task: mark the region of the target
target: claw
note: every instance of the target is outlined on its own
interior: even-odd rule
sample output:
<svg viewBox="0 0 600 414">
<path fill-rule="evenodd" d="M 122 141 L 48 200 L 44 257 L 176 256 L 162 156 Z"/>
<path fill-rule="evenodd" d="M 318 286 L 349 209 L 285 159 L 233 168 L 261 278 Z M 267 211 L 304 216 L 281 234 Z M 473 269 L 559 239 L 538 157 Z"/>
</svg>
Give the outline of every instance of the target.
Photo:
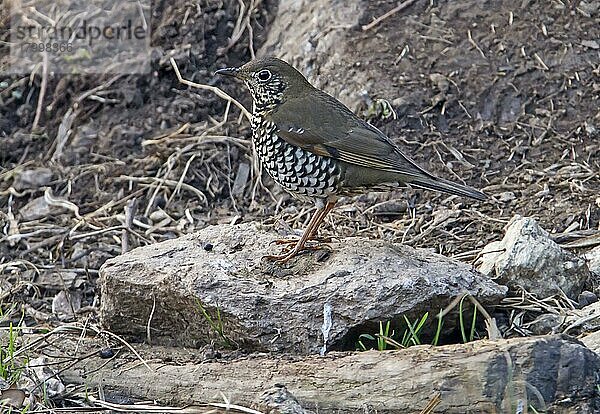
<svg viewBox="0 0 600 414">
<path fill-rule="evenodd" d="M 262 257 L 262 260 L 267 260 L 282 264 L 287 262 L 294 257 L 308 251 L 312 251 L 325 250 L 333 251 L 332 247 L 326 244 L 320 243 L 310 245 L 305 245 L 298 250 L 297 245 L 293 247 L 285 246 L 283 250 L 284 253 L 280 255 L 267 255 Z"/>
<path fill-rule="evenodd" d="M 287 262 L 292 258 L 298 254 L 298 252 L 289 252 L 289 253 L 281 255 L 267 255 L 262 257 L 262 260 L 272 261 L 276 263 L 283 264 Z"/>
</svg>

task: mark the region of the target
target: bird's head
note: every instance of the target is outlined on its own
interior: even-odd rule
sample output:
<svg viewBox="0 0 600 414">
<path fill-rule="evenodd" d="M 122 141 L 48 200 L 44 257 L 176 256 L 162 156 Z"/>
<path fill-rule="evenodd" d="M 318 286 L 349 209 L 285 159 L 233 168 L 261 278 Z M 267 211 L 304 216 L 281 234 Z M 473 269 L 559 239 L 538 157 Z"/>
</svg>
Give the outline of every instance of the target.
<svg viewBox="0 0 600 414">
<path fill-rule="evenodd" d="M 301 73 L 285 62 L 272 56 L 251 61 L 238 68 L 228 68 L 217 70 L 215 74 L 235 77 L 243 81 L 250 91 L 254 101 L 255 109 L 258 113 L 265 113 L 272 110 L 286 100 L 296 96 L 300 96 L 312 87 Z"/>
</svg>

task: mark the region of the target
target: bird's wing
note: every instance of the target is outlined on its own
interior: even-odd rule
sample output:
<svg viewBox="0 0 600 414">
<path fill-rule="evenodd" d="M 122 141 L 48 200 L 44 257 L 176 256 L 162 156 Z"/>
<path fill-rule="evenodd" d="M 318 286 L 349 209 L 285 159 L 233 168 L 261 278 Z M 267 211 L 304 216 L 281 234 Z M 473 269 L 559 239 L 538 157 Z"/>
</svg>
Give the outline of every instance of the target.
<svg viewBox="0 0 600 414">
<path fill-rule="evenodd" d="M 432 175 L 421 168 L 401 152 L 397 146 L 378 129 L 355 116 L 351 111 L 334 98 L 318 90 L 314 90 L 315 93 L 284 102 L 281 106 L 271 113 L 269 117 L 278 128 L 277 134 L 283 139 L 292 144 L 319 155 L 334 158 L 352 164 L 384 171 L 393 172 L 407 176 L 420 177 L 432 177 Z"/>
</svg>

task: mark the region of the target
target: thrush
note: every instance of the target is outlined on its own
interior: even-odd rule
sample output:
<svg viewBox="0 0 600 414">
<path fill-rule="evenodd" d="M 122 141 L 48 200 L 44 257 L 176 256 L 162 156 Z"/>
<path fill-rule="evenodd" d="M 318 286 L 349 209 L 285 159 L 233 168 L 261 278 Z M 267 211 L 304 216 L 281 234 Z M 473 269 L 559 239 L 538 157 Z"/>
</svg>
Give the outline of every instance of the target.
<svg viewBox="0 0 600 414">
<path fill-rule="evenodd" d="M 306 229 L 293 248 L 281 255 L 266 257 L 285 263 L 304 249 L 308 240 L 316 236 L 317 230 L 340 196 L 354 195 L 373 190 L 382 190 L 406 186 L 438 191 L 484 201 L 486 195 L 472 188 L 437 177 L 426 171 L 405 155 L 399 147 L 377 128 L 358 117 L 337 99 L 311 85 L 303 75 L 288 63 L 273 57 L 267 57 L 248 62 L 242 66 L 217 70 L 215 74 L 235 77 L 245 83 L 253 98 L 252 129 L 254 146 L 263 169 L 288 192 L 297 198 L 315 202 L 317 208 Z"/>
</svg>

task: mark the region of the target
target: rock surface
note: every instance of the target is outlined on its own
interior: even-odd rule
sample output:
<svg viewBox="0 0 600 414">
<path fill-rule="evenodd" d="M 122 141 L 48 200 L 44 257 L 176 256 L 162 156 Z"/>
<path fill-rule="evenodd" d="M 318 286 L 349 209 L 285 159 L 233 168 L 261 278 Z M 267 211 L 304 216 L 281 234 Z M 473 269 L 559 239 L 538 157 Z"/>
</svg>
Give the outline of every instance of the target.
<svg viewBox="0 0 600 414">
<path fill-rule="evenodd" d="M 516 216 L 508 223 L 504 238 L 500 241 L 491 243 L 483 248 L 478 269 L 484 274 L 492 276 L 497 281 L 514 289 L 520 287 L 542 298 L 563 292 L 569 297 L 575 300 L 582 291 L 586 282 L 590 276 L 590 272 L 584 260 L 563 249 L 549 237 L 549 234 L 532 219 Z"/>
<path fill-rule="evenodd" d="M 581 340 L 585 346 L 597 354 L 600 354 L 600 331 L 598 331 L 587 335 L 582 338 L 581 339 Z"/>
<path fill-rule="evenodd" d="M 142 357 L 150 360 L 149 369 L 130 353 L 108 361 L 96 357 L 63 372 L 63 378 L 70 383 L 103 388 L 107 394 L 123 395 L 144 400 L 151 399 L 171 406 L 222 401 L 222 395 L 235 404 L 248 406 L 274 384 L 283 384 L 296 398 L 301 407 L 321 413 L 335 413 L 340 414 L 362 412 L 395 413 L 419 413 L 438 392 L 442 400 L 434 413 L 500 413 L 515 412 L 515 407 L 524 403 L 540 412 L 589 414 L 599 412 L 600 403 L 596 388 L 597 376 L 600 372 L 600 357 L 579 342 L 566 336 L 547 336 L 496 341 L 479 341 L 467 344 L 440 346 L 417 346 L 398 351 L 347 353 L 334 352 L 326 356 L 278 357 L 267 355 L 253 355 L 231 361 L 198 362 L 199 351 L 169 348 L 136 346 Z M 290 410 L 301 410 L 295 401 L 291 401 Z"/>
<path fill-rule="evenodd" d="M 296 397 L 288 391 L 284 384 L 275 384 L 274 386 L 264 391 L 262 395 L 255 400 L 254 408 L 266 414 L 314 414 L 314 411 L 304 409 L 300 404 Z"/>
<path fill-rule="evenodd" d="M 214 340 L 235 342 L 244 349 L 278 351 L 304 354 L 333 349 L 355 349 L 358 334 L 377 332 L 379 321 L 391 321 L 394 326 L 404 326 L 403 314 L 413 320 L 428 311 L 433 314 L 444 308 L 458 295 L 467 291 L 484 305 L 496 305 L 504 296 L 506 289 L 485 278 L 470 266 L 428 251 L 388 243 L 383 241 L 354 238 L 331 244 L 334 252 L 323 255 L 322 251 L 301 255 L 284 266 L 261 260 L 262 256 L 276 252 L 275 236 L 250 223 L 236 226 L 225 225 L 208 227 L 195 234 L 137 249 L 107 261 L 100 271 L 99 284 L 102 296 L 100 314 L 103 326 L 115 333 L 138 339 L 150 339 L 153 343 L 184 346 L 198 346 Z M 452 326 L 452 314 L 445 318 L 446 326 Z"/>
<path fill-rule="evenodd" d="M 593 249 L 585 254 L 585 258 L 588 262 L 588 266 L 591 272 L 596 273 L 594 274 L 600 275 L 600 246 L 598 246 Z"/>
<path fill-rule="evenodd" d="M 20 191 L 28 189 L 36 189 L 48 185 L 51 181 L 54 175 L 53 169 L 41 167 L 39 168 L 26 169 L 18 172 L 15 177 L 12 186 L 15 190 Z"/>
</svg>

